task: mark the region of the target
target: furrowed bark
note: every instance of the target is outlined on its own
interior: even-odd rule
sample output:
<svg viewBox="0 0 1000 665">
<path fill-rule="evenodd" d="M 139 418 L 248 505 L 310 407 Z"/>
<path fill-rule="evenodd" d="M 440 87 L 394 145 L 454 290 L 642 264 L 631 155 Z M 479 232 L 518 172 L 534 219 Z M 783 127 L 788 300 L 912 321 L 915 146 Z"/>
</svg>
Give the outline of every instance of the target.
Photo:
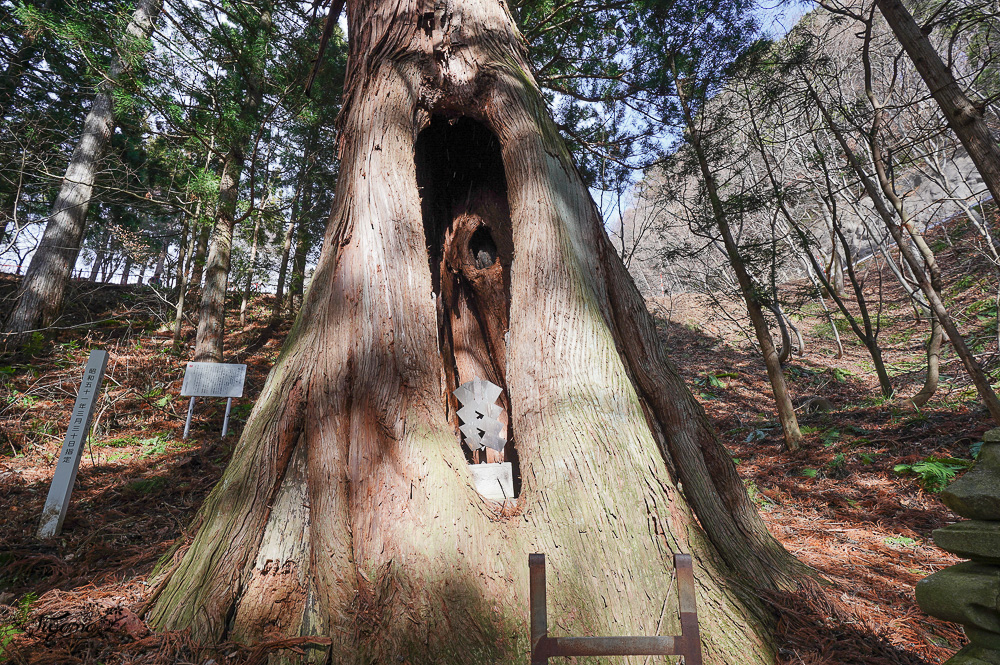
<svg viewBox="0 0 1000 665">
<path fill-rule="evenodd" d="M 219 197 L 215 224 L 212 234 L 209 253 L 205 266 L 205 283 L 202 290 L 195 349 L 193 358 L 194 362 L 222 362 L 223 352 L 225 301 L 231 264 L 231 254 L 239 180 L 243 164 L 242 151 L 237 148 L 230 150 L 224 161 L 220 178 Z"/>
<path fill-rule="evenodd" d="M 753 510 L 731 463 L 694 400 L 664 359 L 648 313 L 604 233 L 603 225 L 534 84 L 511 18 L 503 4 L 474 0 L 422 3 L 348 2 L 350 53 L 338 192 L 318 264 L 289 337 L 246 426 L 230 465 L 200 513 L 204 523 L 149 614 L 159 629 L 188 628 L 196 640 L 307 635 L 329 636 L 333 646 L 308 658 L 328 662 L 492 663 L 526 661 L 527 552 L 549 553 L 549 623 L 570 634 L 650 634 L 676 631 L 676 594 L 671 581 L 673 552 L 688 551 L 695 557 L 706 663 L 773 663 L 766 611 L 756 596 L 731 583 L 733 577 L 779 587 L 756 553 L 764 550 L 785 566 L 792 560 L 755 520 L 749 530 L 732 506 Z M 475 493 L 449 395 L 474 362 L 505 383 L 521 493 L 503 506 Z M 705 535 L 684 498 L 689 492 L 719 512 L 731 529 L 726 559 Z M 457 358 L 456 315 L 465 311 L 477 319 L 461 323 L 470 363 Z M 471 239 L 486 228 L 498 251 L 482 258 Z M 674 451 L 690 467 L 675 472 Z M 444 179 L 427 177 L 436 161 Z M 270 600 L 280 600 L 287 611 L 277 615 Z M 717 530 L 710 510 L 701 522 Z M 449 301 L 444 287 L 462 292 Z"/>
</svg>

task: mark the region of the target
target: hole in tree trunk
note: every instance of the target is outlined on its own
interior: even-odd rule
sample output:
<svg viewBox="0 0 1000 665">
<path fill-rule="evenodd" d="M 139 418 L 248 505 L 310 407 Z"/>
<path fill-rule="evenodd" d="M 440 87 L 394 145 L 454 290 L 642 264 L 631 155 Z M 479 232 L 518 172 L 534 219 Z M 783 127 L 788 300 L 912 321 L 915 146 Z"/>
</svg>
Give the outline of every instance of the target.
<svg viewBox="0 0 1000 665">
<path fill-rule="evenodd" d="M 459 404 L 451 393 L 459 386 L 478 377 L 504 388 L 498 403 L 504 412 L 500 419 L 506 429 L 507 443 L 503 451 L 473 450 L 462 444 L 469 463 L 512 462 L 515 495 L 520 491 L 520 480 L 510 421 L 510 404 L 506 381 L 506 334 L 509 326 L 510 270 L 513 254 L 512 231 L 500 142 L 490 130 L 468 117 L 450 119 L 436 115 L 416 139 L 415 160 L 431 274 L 436 297 L 441 354 L 448 383 L 448 412 L 457 432 Z"/>
</svg>

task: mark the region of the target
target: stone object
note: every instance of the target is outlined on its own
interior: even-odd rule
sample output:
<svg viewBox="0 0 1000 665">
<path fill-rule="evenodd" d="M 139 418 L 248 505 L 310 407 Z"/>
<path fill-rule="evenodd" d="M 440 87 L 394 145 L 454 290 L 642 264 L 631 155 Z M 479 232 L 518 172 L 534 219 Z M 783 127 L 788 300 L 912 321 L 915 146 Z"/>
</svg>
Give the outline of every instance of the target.
<svg viewBox="0 0 1000 665">
<path fill-rule="evenodd" d="M 970 519 L 933 531 L 934 542 L 947 551 L 973 560 L 940 570 L 917 583 L 915 594 L 921 610 L 935 617 L 962 624 L 970 643 L 948 660 L 944 665 L 1000 665 L 1000 549 L 1000 428 L 987 431 L 976 465 L 942 493 L 943 502 L 956 513 Z"/>
<path fill-rule="evenodd" d="M 78 394 L 70 419 L 66 435 L 43 511 L 39 532 L 39 538 L 49 538 L 59 535 L 65 518 L 83 450 L 89 430 L 97 396 L 100 392 L 108 357 L 107 351 L 96 350 L 91 352 L 86 365 Z"/>
<path fill-rule="evenodd" d="M 987 521 L 973 520 L 959 522 L 934 531 L 932 535 L 935 543 L 943 549 L 964 558 L 971 559 L 983 563 L 1000 564 L 1000 521 Z"/>
<path fill-rule="evenodd" d="M 474 486 L 478 493 L 485 498 L 497 501 L 514 498 L 512 466 L 510 462 L 494 463 L 473 464 L 468 466 L 473 476 Z"/>
<path fill-rule="evenodd" d="M 462 422 L 460 429 L 469 448 L 473 451 L 488 447 L 499 452 L 503 450 L 506 444 L 506 428 L 500 420 L 503 409 L 495 403 L 502 393 L 502 388 L 476 376 L 473 380 L 461 385 L 453 394 L 463 406 L 457 413 Z"/>
<path fill-rule="evenodd" d="M 966 518 L 978 520 L 1000 520 L 1000 441 L 985 440 L 975 466 L 961 477 L 946 488 L 941 494 L 942 500 L 950 509 Z"/>
<path fill-rule="evenodd" d="M 965 562 L 941 570 L 919 581 L 916 587 L 916 598 L 922 610 L 938 618 L 962 624 L 970 641 L 983 647 L 1000 650 L 1000 578 L 1000 567 L 976 562 Z"/>
</svg>

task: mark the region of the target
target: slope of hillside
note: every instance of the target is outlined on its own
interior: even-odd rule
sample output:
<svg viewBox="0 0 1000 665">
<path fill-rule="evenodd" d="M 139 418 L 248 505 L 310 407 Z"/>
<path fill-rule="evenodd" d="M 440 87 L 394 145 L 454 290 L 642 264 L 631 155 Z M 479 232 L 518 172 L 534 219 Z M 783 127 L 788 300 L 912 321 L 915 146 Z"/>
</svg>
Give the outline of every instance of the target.
<svg viewBox="0 0 1000 665">
<path fill-rule="evenodd" d="M 267 299 L 256 301 L 249 327 L 227 336 L 228 359 L 249 364 L 246 398 L 234 408 L 233 435 L 219 439 L 224 400 L 199 404 L 191 439 L 181 440 L 186 404 L 178 395 L 185 357 L 171 354 L 169 337 L 158 332 L 170 309 L 162 294 L 147 287 L 101 287 L 81 283 L 53 343 L 0 369 L 0 481 L 0 620 L 0 642 L 13 663 L 196 663 L 261 663 L 269 650 L 295 646 L 284 641 L 247 650 L 231 643 L 210 649 L 193 646 L 183 634 L 151 634 L 140 619 L 143 607 L 156 592 L 156 561 L 169 565 L 177 546 L 192 536 L 194 512 L 220 475 L 289 325 L 266 326 Z M 972 447 L 991 425 L 950 352 L 945 351 L 941 391 L 922 412 L 880 398 L 862 347 L 843 334 L 846 355 L 836 359 L 829 324 L 815 311 L 796 322 L 806 341 L 806 354 L 787 363 L 786 373 L 796 398 L 823 397 L 833 410 L 799 412 L 807 443 L 799 453 L 783 452 L 763 367 L 739 327 L 739 308 L 730 308 L 732 320 L 693 297 L 654 302 L 664 344 L 717 425 L 750 492 L 773 532 L 791 551 L 818 570 L 831 584 L 815 593 L 774 597 L 783 663 L 941 663 L 965 641 L 958 627 L 921 615 L 912 598 L 915 581 L 957 560 L 932 545 L 930 531 L 955 519 L 937 499 L 934 480 L 894 471 L 899 465 L 948 458 L 947 473 L 959 473 L 971 463 Z M 107 348 L 111 357 L 93 435 L 86 450 L 62 537 L 39 542 L 35 531 L 82 368 L 90 348 Z M 955 250 L 937 237 L 952 307 L 987 366 L 996 372 L 996 307 L 982 262 L 963 243 L 972 240 L 951 226 Z M 901 394 L 912 394 L 922 381 L 920 342 L 926 333 L 899 292 L 885 289 L 882 310 L 887 359 Z M 873 266 L 867 277 L 872 289 L 884 276 Z"/>
</svg>

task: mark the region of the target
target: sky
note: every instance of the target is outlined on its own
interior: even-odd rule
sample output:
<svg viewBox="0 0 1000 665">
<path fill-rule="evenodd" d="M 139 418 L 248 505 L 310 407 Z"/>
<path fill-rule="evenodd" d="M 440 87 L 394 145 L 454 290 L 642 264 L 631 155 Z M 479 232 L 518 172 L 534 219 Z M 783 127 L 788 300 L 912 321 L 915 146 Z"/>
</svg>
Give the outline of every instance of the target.
<svg viewBox="0 0 1000 665">
<path fill-rule="evenodd" d="M 756 13 L 762 30 L 770 39 L 779 39 L 785 36 L 805 14 L 817 6 L 813 0 L 758 0 Z M 621 201 L 613 192 L 607 192 L 591 187 L 591 194 L 600 209 L 606 228 L 612 230 L 620 227 L 620 217 L 632 204 L 631 193 L 626 193 Z"/>
<path fill-rule="evenodd" d="M 815 3 L 810 0 L 761 0 L 758 4 L 757 14 L 761 25 L 767 35 L 773 39 L 781 38 L 791 29 L 802 16 L 814 7 Z"/>
</svg>

